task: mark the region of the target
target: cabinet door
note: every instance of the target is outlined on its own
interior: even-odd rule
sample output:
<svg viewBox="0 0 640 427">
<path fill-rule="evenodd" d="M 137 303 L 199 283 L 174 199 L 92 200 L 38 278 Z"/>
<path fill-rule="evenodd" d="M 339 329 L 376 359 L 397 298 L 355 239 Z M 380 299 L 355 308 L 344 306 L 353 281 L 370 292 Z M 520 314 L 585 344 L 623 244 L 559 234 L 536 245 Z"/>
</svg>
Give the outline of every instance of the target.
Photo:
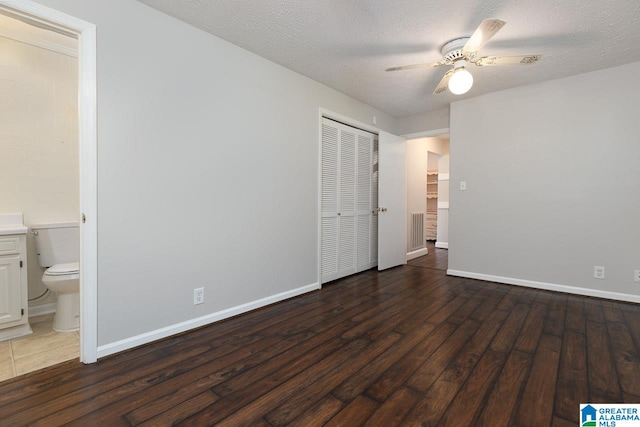
<svg viewBox="0 0 640 427">
<path fill-rule="evenodd" d="M 21 298 L 20 259 L 20 255 L 13 255 L 11 256 L 0 256 L 0 324 L 16 321 L 21 319 L 22 315 Z"/>
</svg>

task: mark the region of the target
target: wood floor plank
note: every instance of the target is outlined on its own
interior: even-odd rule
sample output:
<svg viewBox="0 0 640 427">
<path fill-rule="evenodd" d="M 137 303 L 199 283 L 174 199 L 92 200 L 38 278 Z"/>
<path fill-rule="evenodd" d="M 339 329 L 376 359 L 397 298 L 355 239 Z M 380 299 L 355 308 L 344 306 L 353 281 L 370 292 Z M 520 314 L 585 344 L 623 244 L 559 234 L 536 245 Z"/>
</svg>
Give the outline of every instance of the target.
<svg viewBox="0 0 640 427">
<path fill-rule="evenodd" d="M 544 321 L 547 311 L 547 306 L 542 304 L 535 303 L 532 306 L 523 324 L 521 331 L 518 336 L 514 346 L 516 350 L 524 352 L 533 353 L 537 347 L 544 325 Z"/>
<path fill-rule="evenodd" d="M 460 350 L 474 333 L 479 329 L 479 323 L 475 320 L 469 319 L 461 324 L 456 330 L 411 376 L 407 381 L 407 385 L 415 390 L 423 392 L 427 390 L 455 357 Z"/>
<path fill-rule="evenodd" d="M 442 344 L 456 329 L 455 325 L 445 323 L 437 326 L 430 335 L 427 336 L 424 341 L 407 354 L 407 356 L 389 368 L 370 386 L 365 390 L 365 394 L 378 401 L 383 402 L 411 376 Z"/>
<path fill-rule="evenodd" d="M 634 343 L 626 323 L 607 323 L 607 328 L 610 340 L 616 373 L 623 393 L 640 396 L 640 357 Z"/>
<path fill-rule="evenodd" d="M 233 412 L 222 421 L 219 420 L 220 414 L 214 409 L 215 405 L 184 420 L 180 425 L 189 425 L 193 426 L 210 425 L 216 423 L 223 425 L 249 425 L 285 402 L 289 397 L 297 394 L 305 396 L 302 391 L 324 373 L 333 371 L 348 360 L 356 358 L 370 344 L 368 340 L 362 338 L 352 341 L 341 347 L 322 360 L 316 362 L 289 380 L 262 394 L 256 399 Z M 231 399 L 227 397 L 218 401 L 222 403 Z"/>
<path fill-rule="evenodd" d="M 543 333 L 551 335 L 562 336 L 564 329 L 566 314 L 567 295 L 558 295 L 553 297 L 552 301 L 546 313 L 544 324 Z"/>
<path fill-rule="evenodd" d="M 585 333 L 586 321 L 585 307 L 584 302 L 584 298 L 573 296 L 568 296 L 567 302 L 566 329 L 571 329 L 583 334 Z"/>
<path fill-rule="evenodd" d="M 559 365 L 558 379 L 556 389 L 556 396 L 554 414 L 565 419 L 574 421 L 576 425 L 579 421 L 577 417 L 578 413 L 579 403 L 589 403 L 587 371 L 587 356 L 586 339 L 585 335 L 574 330 L 566 330 L 562 344 L 562 350 Z"/>
<path fill-rule="evenodd" d="M 401 359 L 413 348 L 432 332 L 435 326 L 430 324 L 425 324 L 411 333 L 402 337 L 394 346 L 386 351 L 377 358 L 357 372 L 348 378 L 332 391 L 331 393 L 346 403 L 354 399 L 359 395 L 376 379 Z"/>
<path fill-rule="evenodd" d="M 625 318 L 625 320 L 633 339 L 637 350 L 640 351 L 640 312 L 635 312 L 631 311 L 623 310 L 623 315 Z"/>
<path fill-rule="evenodd" d="M 398 390 L 377 409 L 364 425 L 368 427 L 389 426 L 398 426 L 422 395 L 410 389 L 402 387 Z"/>
<path fill-rule="evenodd" d="M 571 422 L 569 421 L 556 416 L 554 416 L 552 422 L 552 427 L 574 427 L 579 424 L 575 422 Z M 577 412 L 573 418 L 578 419 L 578 413 Z"/>
<path fill-rule="evenodd" d="M 325 427 L 359 426 L 364 424 L 366 421 L 377 408 L 379 404 L 366 396 L 360 395 L 352 401 L 325 424 Z"/>
<path fill-rule="evenodd" d="M 446 321 L 451 316 L 455 314 L 468 300 L 466 297 L 462 297 L 458 297 L 453 299 L 448 302 L 448 303 L 438 310 L 431 316 L 428 319 L 429 322 L 437 324 Z"/>
<path fill-rule="evenodd" d="M 262 341 L 259 345 L 248 347 L 192 368 L 181 375 L 170 378 L 132 395 L 125 401 L 119 400 L 98 409 L 78 419 L 88 424 L 95 420 L 101 420 L 106 423 L 119 412 L 127 413 L 127 418 L 135 423 L 139 423 L 156 414 L 155 409 L 160 406 L 167 408 L 174 405 L 178 405 L 224 381 L 229 377 L 246 371 L 293 347 L 308 336 L 302 333 L 297 337 L 291 337 L 287 340 L 271 338 Z M 149 415 L 144 418 L 143 414 Z"/>
<path fill-rule="evenodd" d="M 517 286 L 512 286 L 504 296 L 496 308 L 496 309 L 500 310 L 511 311 L 515 306 L 518 302 L 519 296 L 524 292 L 524 288 Z"/>
<path fill-rule="evenodd" d="M 251 375 L 255 369 L 238 376 L 242 378 L 232 393 L 228 393 L 221 399 L 199 413 L 195 414 L 192 425 L 205 424 L 212 425 L 224 418 L 233 414 L 249 404 L 305 370 L 324 360 L 346 345 L 340 337 L 336 336 L 302 354 L 291 352 L 293 358 L 286 360 L 281 366 L 279 358 L 271 361 L 266 371 L 262 371 L 255 375 Z M 156 402 L 155 410 L 160 411 L 166 405 L 162 402 Z M 213 391 L 221 389 L 227 391 L 220 386 L 216 386 Z"/>
<path fill-rule="evenodd" d="M 48 401 L 40 401 L 33 407 L 34 402 L 29 398 L 21 400 L 16 407 L 25 410 L 15 412 L 11 415 L 3 417 L 3 421 L 10 425 L 19 425 L 25 423 L 32 423 L 50 416 L 60 418 L 73 419 L 78 416 L 74 410 L 60 411 L 61 408 L 70 408 L 75 407 L 82 408 L 82 403 L 86 401 L 85 387 L 63 394 L 55 394 L 55 389 L 51 390 L 53 396 Z M 189 351 L 159 360 L 159 366 L 149 366 L 145 369 L 139 369 L 134 373 L 128 370 L 130 376 L 120 375 L 99 382 L 95 386 L 96 399 L 104 400 L 114 398 L 109 393 L 114 389 L 120 387 L 126 387 L 126 392 L 132 392 L 142 389 L 150 384 L 163 378 L 165 374 L 156 374 L 157 369 L 165 368 L 187 360 L 201 356 L 208 351 L 212 350 L 210 346 L 199 346 Z M 150 376 L 146 382 L 136 382 L 140 377 L 146 375 Z"/>
<path fill-rule="evenodd" d="M 449 407 L 454 400 L 461 386 L 461 385 L 448 381 L 442 380 L 441 375 L 418 402 L 403 421 L 403 425 L 418 426 L 434 426 L 443 425 L 438 423 Z"/>
<path fill-rule="evenodd" d="M 393 333 L 381 339 L 373 342 L 354 356 L 332 369 L 307 369 L 301 379 L 301 384 L 306 393 L 294 393 L 287 397 L 286 401 L 266 415 L 265 419 L 273 425 L 286 425 L 299 415 L 306 408 L 323 395 L 328 393 L 345 379 L 361 369 L 390 347 L 398 342 L 400 335 Z M 307 384 L 313 384 L 312 389 L 306 389 Z"/>
<path fill-rule="evenodd" d="M 551 425 L 563 427 L 577 424 L 579 402 L 640 402 L 640 305 L 550 292 L 446 275 L 446 250 L 429 247 L 439 259 L 425 257 L 396 268 L 379 272 L 374 269 L 324 285 L 323 289 L 109 357 L 91 365 L 69 362 L 0 383 L 0 425 L 126 426 L 131 425 L 250 425 L 254 426 L 301 425 L 357 426 L 364 425 Z"/>
<path fill-rule="evenodd" d="M 533 365 L 521 399 L 522 404 L 518 406 L 514 425 L 551 425 L 553 408 L 555 397 L 555 391 L 558 367 L 562 341 L 560 337 L 553 335 L 544 335 L 543 333 L 536 352 L 534 356 Z M 533 412 L 531 408 L 537 408 Z"/>
<path fill-rule="evenodd" d="M 602 304 L 602 300 L 591 298 L 586 298 L 585 301 L 585 309 L 587 320 L 593 322 L 604 322 L 605 320 Z"/>
<path fill-rule="evenodd" d="M 130 425 L 135 425 L 148 427 L 165 426 L 177 424 L 194 413 L 196 413 L 215 403 L 220 398 L 209 390 L 207 390 L 164 411 L 141 423 L 132 420 L 127 417 Z M 99 425 L 116 425 L 111 422 L 108 424 L 102 424 L 106 421 L 103 419 L 94 420 Z M 76 421 L 78 427 L 89 425 L 82 421 Z"/>
<path fill-rule="evenodd" d="M 492 350 L 487 350 L 465 383 L 464 388 L 457 393 L 456 398 L 448 408 L 440 422 L 441 425 L 473 425 L 476 421 L 486 395 L 490 392 L 492 383 L 494 382 L 501 370 L 503 364 L 506 358 L 505 354 L 499 353 Z"/>
<path fill-rule="evenodd" d="M 485 299 L 481 297 L 475 297 L 471 298 L 451 315 L 445 321 L 456 324 L 460 324 L 468 318 L 481 304 L 485 303 Z"/>
<path fill-rule="evenodd" d="M 289 351 L 276 358 L 273 358 L 247 371 L 239 373 L 228 378 L 222 383 L 213 387 L 214 391 L 221 396 L 226 396 L 238 392 L 259 382 L 268 375 L 280 371 L 286 370 L 292 374 L 298 373 L 294 369 L 299 366 L 305 366 L 304 361 L 308 360 L 310 361 L 315 359 L 309 352 L 314 352 L 321 355 L 325 352 L 331 352 L 345 341 L 338 336 L 352 325 L 352 321 L 343 321 L 332 328 L 324 331 L 310 338 L 296 346 L 294 351 Z"/>
<path fill-rule="evenodd" d="M 344 405 L 342 401 L 329 394 L 328 394 L 323 397 L 315 404 L 292 421 L 286 424 L 287 426 L 294 427 L 304 427 L 313 425 L 316 426 L 324 425 L 327 421 L 331 419 L 342 409 Z"/>
<path fill-rule="evenodd" d="M 500 310 L 496 310 L 484 321 L 456 355 L 443 372 L 438 379 L 458 384 L 460 388 L 486 350 L 499 330 L 507 316 L 507 312 Z"/>
<path fill-rule="evenodd" d="M 621 309 L 620 308 L 620 304 L 612 301 L 603 300 L 602 304 L 604 315 L 606 322 L 625 323 L 625 320 Z"/>
<path fill-rule="evenodd" d="M 477 426 L 506 426 L 513 425 L 511 420 L 515 412 L 517 406 L 520 393 L 523 388 L 531 366 L 533 358 L 531 354 L 518 351 L 512 351 L 500 373 L 496 383 L 488 399 L 477 420 Z"/>
<path fill-rule="evenodd" d="M 500 330 L 493 340 L 490 347 L 493 351 L 502 352 L 506 352 L 510 351 L 514 344 L 530 309 L 530 306 L 523 304 L 515 304 Z"/>
<path fill-rule="evenodd" d="M 613 361 L 607 328 L 605 324 L 588 320 L 586 329 L 587 347 L 588 379 L 590 392 L 589 399 L 590 402 L 620 402 L 622 396 Z"/>
</svg>

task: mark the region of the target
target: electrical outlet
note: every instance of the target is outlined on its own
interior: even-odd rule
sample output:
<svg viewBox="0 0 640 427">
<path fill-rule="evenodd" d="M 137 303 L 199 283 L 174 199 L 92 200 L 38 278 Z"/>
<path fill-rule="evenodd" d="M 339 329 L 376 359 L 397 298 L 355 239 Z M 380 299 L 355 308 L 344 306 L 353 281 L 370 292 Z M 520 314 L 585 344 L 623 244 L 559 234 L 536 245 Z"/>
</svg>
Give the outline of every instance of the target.
<svg viewBox="0 0 640 427">
<path fill-rule="evenodd" d="M 467 189 L 467 182 L 465 181 L 460 181 L 459 186 L 460 186 L 460 190 L 462 191 L 466 191 Z"/>
<path fill-rule="evenodd" d="M 634 270 L 634 282 L 636 282 L 640 283 L 640 270 Z"/>
<path fill-rule="evenodd" d="M 194 300 L 193 305 L 203 304 L 205 300 L 205 292 L 204 288 L 197 288 L 195 289 L 194 290 Z"/>
<path fill-rule="evenodd" d="M 594 266 L 594 278 L 599 279 L 604 279 L 605 277 L 605 267 L 603 266 Z"/>
</svg>

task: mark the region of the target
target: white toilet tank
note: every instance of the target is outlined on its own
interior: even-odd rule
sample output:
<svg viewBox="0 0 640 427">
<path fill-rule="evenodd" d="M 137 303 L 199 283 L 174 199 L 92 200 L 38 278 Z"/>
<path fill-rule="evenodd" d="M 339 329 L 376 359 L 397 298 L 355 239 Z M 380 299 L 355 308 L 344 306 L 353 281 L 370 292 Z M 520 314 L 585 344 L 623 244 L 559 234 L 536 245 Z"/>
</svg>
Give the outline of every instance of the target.
<svg viewBox="0 0 640 427">
<path fill-rule="evenodd" d="M 79 262 L 79 226 L 78 222 L 58 222 L 56 223 L 44 223 L 31 225 L 31 228 L 35 242 L 39 265 L 42 267 L 49 267 L 57 264 Z"/>
</svg>

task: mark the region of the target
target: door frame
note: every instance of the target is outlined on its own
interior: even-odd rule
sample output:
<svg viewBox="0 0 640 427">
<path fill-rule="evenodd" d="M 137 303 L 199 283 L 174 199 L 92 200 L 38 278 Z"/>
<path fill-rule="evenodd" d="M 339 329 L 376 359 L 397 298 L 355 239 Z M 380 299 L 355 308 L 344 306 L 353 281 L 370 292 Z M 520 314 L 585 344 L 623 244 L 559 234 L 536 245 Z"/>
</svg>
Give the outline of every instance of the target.
<svg viewBox="0 0 640 427">
<path fill-rule="evenodd" d="M 77 216 L 80 224 L 80 360 L 84 363 L 93 363 L 97 361 L 97 183 L 97 90 L 96 64 L 97 50 L 95 25 L 29 0 L 0 0 L 0 13 L 56 31 L 77 36 L 78 40 L 78 106 L 80 181 L 80 211 Z"/>
<path fill-rule="evenodd" d="M 318 152 L 317 175 L 317 226 L 317 279 L 318 289 L 322 288 L 321 256 L 322 252 L 321 244 L 322 244 L 322 166 L 322 118 L 324 117 L 354 127 L 379 135 L 380 129 L 376 127 L 356 120 L 324 108 L 319 108 L 318 115 Z"/>
</svg>

